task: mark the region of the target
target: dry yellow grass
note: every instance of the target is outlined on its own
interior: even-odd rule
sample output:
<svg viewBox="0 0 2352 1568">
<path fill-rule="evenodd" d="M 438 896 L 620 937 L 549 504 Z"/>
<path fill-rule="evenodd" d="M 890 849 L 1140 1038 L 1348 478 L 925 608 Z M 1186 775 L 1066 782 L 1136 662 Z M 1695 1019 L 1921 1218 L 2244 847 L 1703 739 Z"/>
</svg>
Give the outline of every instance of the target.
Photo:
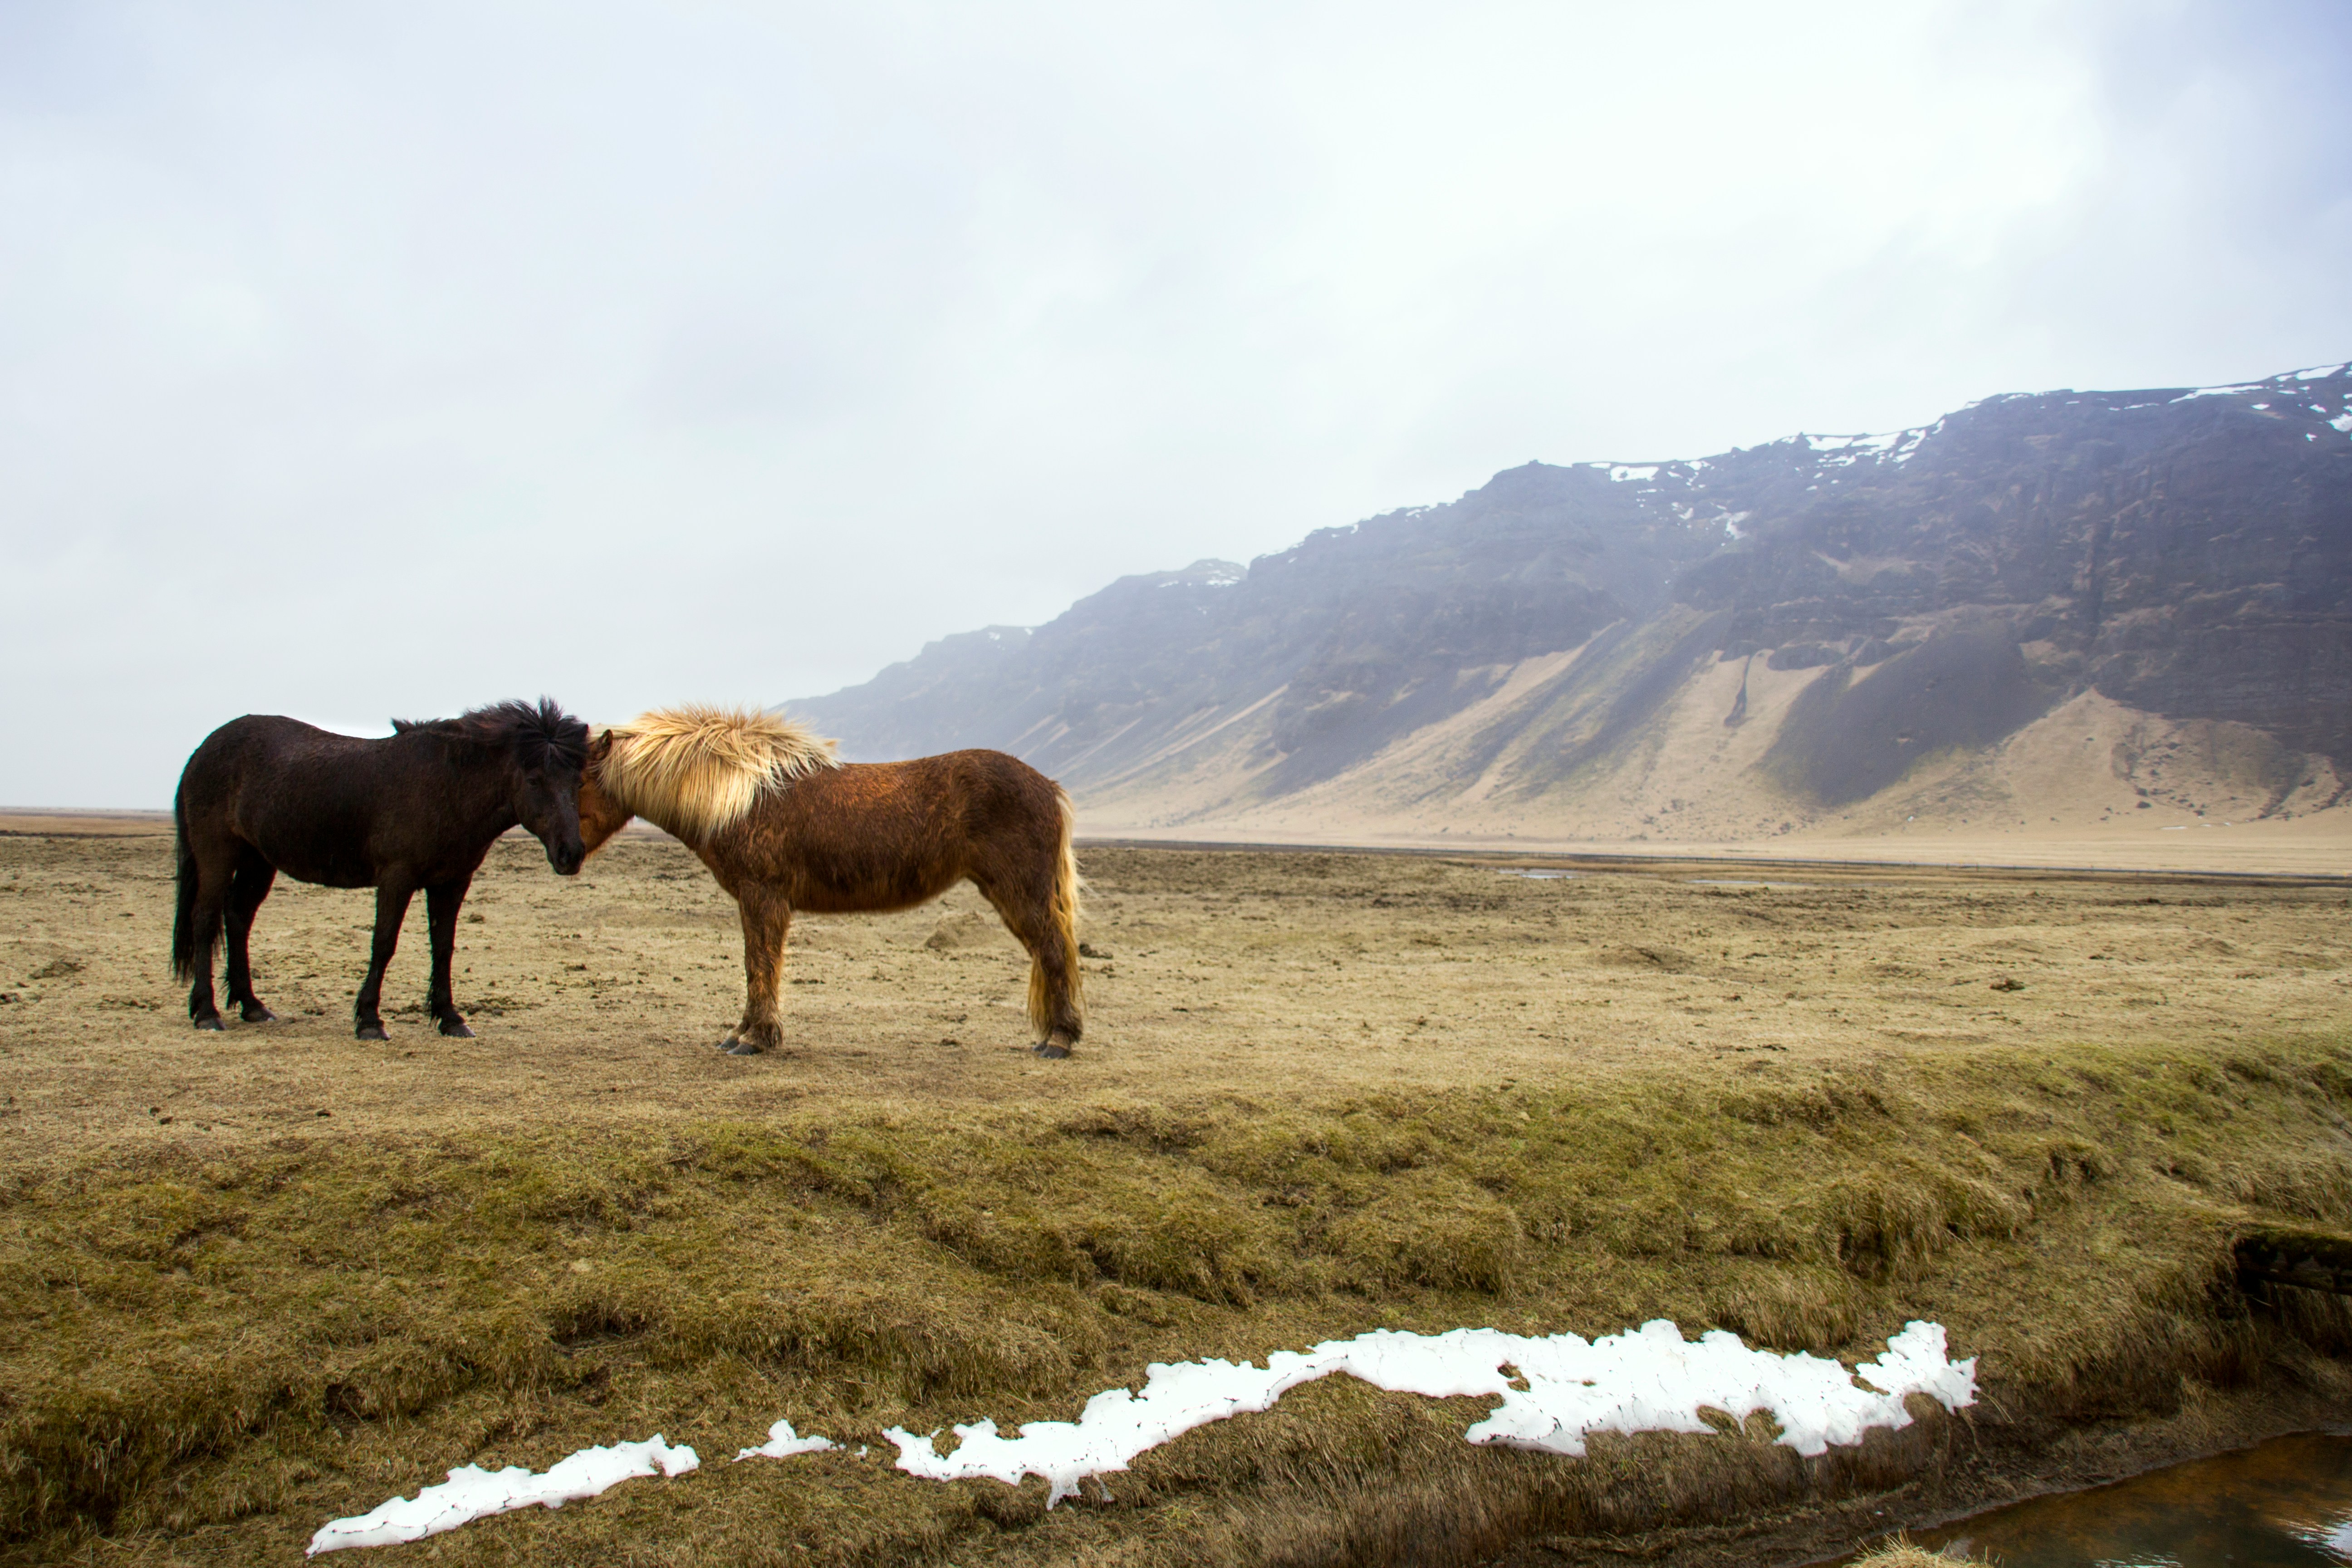
<svg viewBox="0 0 2352 1568">
<path fill-rule="evenodd" d="M 1999 1492 L 2010 1475 L 2098 1474 L 2121 1430 L 2190 1447 L 2340 1395 L 2352 1321 L 2330 1301 L 2249 1304 L 2229 1281 L 2228 1235 L 2254 1217 L 2352 1224 L 2352 1042 L 2342 1034 L 2344 892 L 2332 888 L 1876 875 L 1752 889 L 1701 867 L 1546 881 L 1424 858 L 1092 850 L 1095 1029 L 1072 1062 L 1027 1056 L 1017 947 L 926 947 L 940 912 L 816 922 L 801 937 L 785 1056 L 724 1059 L 704 1044 L 733 1005 L 731 911 L 679 847 L 638 837 L 567 885 L 501 845 L 462 933 L 459 993 L 482 1038 L 446 1043 L 397 1012 L 388 1045 L 350 1039 L 364 896 L 285 888 L 256 926 L 257 976 L 286 1024 L 195 1037 L 165 978 L 169 845 L 149 840 L 0 840 L 0 1522 L 11 1561 L 289 1562 L 313 1528 L 471 1463 L 544 1465 L 583 1444 L 663 1433 L 704 1453 L 703 1474 L 476 1524 L 414 1552 L 454 1563 L 1476 1561 L 1547 1536 L 1572 1561 L 1632 1534 L 1691 1563 L 1786 1561 L 1903 1522 L 1836 1511 L 1853 1497 L 1917 1517 Z M 1754 1431 L 1598 1443 L 1584 1462 L 1467 1447 L 1475 1407 L 1319 1383 L 1265 1415 L 1188 1434 L 1086 1502 L 1044 1512 L 1038 1486 L 929 1485 L 891 1471 L 881 1427 L 1060 1416 L 1155 1360 L 1250 1356 L 1378 1326 L 1610 1331 L 1656 1315 L 1853 1358 L 1911 1316 L 1937 1318 L 1983 1366 L 1984 1405 L 1808 1463 Z M 834 1456 L 728 1467 L 780 1415 L 853 1445 Z"/>
<path fill-rule="evenodd" d="M 1898 1540 L 1853 1560 L 1852 1568 L 1946 1568 L 1957 1559 L 1925 1550 L 1904 1540 Z"/>
</svg>

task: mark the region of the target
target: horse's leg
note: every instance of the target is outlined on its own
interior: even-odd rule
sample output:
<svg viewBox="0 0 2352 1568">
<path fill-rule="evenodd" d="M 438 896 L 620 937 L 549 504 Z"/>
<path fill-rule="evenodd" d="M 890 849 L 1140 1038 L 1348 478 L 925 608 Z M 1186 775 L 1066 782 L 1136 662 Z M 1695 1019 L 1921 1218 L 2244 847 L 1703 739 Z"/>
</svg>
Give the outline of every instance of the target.
<svg viewBox="0 0 2352 1568">
<path fill-rule="evenodd" d="M 386 1040 L 388 1037 L 378 1010 L 384 973 L 395 952 L 400 928 L 414 892 L 412 885 L 395 874 L 378 886 L 370 968 L 355 1002 L 356 1037 L 362 1040 Z"/>
<path fill-rule="evenodd" d="M 259 852 L 247 846 L 239 857 L 226 903 L 227 963 L 227 1000 L 239 1007 L 242 1021 L 248 1023 L 275 1021 L 275 1016 L 255 994 L 249 963 L 249 933 L 257 910 L 271 889 L 277 871 Z"/>
<path fill-rule="evenodd" d="M 214 968 L 236 870 L 234 846 L 209 844 L 195 854 L 197 888 L 193 911 L 193 981 L 187 1008 L 195 1029 L 217 1031 L 225 1028 L 215 1004 Z"/>
<path fill-rule="evenodd" d="M 441 1036 L 470 1039 L 475 1035 L 454 1005 L 451 972 L 456 927 L 459 910 L 470 882 L 470 878 L 427 888 L 426 891 L 431 961 L 431 975 L 427 1004 L 428 1014 L 436 1020 Z"/>
<path fill-rule="evenodd" d="M 1032 1026 L 1044 1037 L 1032 1048 L 1038 1056 L 1056 1059 L 1066 1058 L 1084 1030 L 1078 1004 L 1076 955 L 1074 938 L 1055 917 L 1053 881 L 1034 877 L 974 879 L 1011 931 L 1029 952 L 1033 961 L 1029 1002 Z"/>
<path fill-rule="evenodd" d="M 789 903 L 778 893 L 763 885 L 746 881 L 737 892 L 744 942 L 746 998 L 742 1019 L 719 1045 L 730 1055 L 746 1056 L 782 1046 L 782 1036 L 779 1016 L 779 993 L 792 910 Z"/>
</svg>

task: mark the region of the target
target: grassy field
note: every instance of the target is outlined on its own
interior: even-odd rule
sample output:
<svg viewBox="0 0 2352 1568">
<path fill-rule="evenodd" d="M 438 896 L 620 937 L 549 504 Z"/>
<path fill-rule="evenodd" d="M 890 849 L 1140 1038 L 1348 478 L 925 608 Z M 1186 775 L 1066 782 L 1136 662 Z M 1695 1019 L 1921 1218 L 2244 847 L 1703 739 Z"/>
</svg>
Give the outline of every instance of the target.
<svg viewBox="0 0 2352 1568">
<path fill-rule="evenodd" d="M 676 845 L 629 837 L 566 884 L 528 843 L 499 847 L 462 928 L 457 994 L 481 1037 L 445 1042 L 421 1017 L 423 918 L 393 973 L 388 1045 L 350 1038 L 367 897 L 281 884 L 257 927 L 256 977 L 284 1022 L 195 1036 L 167 978 L 168 840 L 0 838 L 0 1562 L 291 1563 L 316 1527 L 472 1464 L 543 1466 L 582 1446 L 665 1434 L 702 1452 L 704 1470 L 388 1550 L 397 1561 L 632 1563 L 1481 1562 L 1552 1543 L 1538 1561 L 1795 1562 L 1954 1507 L 2341 1411 L 2352 1321 L 2329 1300 L 2248 1302 L 2232 1282 L 2228 1238 L 2251 1220 L 2352 1225 L 2347 890 L 2340 885 L 1869 873 L 1768 874 L 1653 862 L 1540 879 L 1469 858 L 1094 848 L 1088 1037 L 1070 1062 L 1030 1058 L 1019 1008 L 1024 960 L 963 891 L 923 911 L 796 927 L 785 1053 L 745 1060 L 710 1051 L 740 1000 L 732 908 Z M 892 1470 L 882 1428 L 1060 1417 L 1157 1360 L 1262 1356 L 1380 1326 L 1607 1333 L 1657 1316 L 1857 1360 L 1910 1317 L 1935 1318 L 1980 1365 L 1982 1405 L 1808 1463 L 1755 1430 L 1597 1441 L 1585 1460 L 1469 1447 L 1458 1434 L 1485 1410 L 1327 1380 L 1258 1415 L 1195 1431 L 1048 1514 L 1042 1484 L 923 1483 Z M 838 1454 L 729 1466 L 778 1415 L 849 1444 Z"/>
</svg>

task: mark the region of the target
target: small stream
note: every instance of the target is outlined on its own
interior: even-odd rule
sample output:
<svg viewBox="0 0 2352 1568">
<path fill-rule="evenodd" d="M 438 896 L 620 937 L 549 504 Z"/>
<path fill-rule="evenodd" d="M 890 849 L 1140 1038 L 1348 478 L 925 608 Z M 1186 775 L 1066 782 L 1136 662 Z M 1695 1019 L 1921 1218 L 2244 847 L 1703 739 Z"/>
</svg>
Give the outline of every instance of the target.
<svg viewBox="0 0 2352 1568">
<path fill-rule="evenodd" d="M 2016 1503 L 1912 1535 L 1913 1542 L 1928 1550 L 2015 1568 L 2294 1568 L 2352 1564 L 2352 1435 L 2305 1435 L 2276 1439 L 2251 1448 L 2177 1465 L 2109 1485 Z"/>
</svg>

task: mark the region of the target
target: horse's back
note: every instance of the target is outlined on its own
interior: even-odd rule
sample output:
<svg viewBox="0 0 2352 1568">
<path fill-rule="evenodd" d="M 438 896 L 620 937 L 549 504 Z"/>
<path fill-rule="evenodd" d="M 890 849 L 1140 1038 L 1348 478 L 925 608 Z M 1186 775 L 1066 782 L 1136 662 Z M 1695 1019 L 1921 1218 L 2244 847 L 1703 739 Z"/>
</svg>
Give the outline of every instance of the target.
<svg viewBox="0 0 2352 1568">
<path fill-rule="evenodd" d="M 1058 808 L 1059 793 L 1053 782 L 1019 759 L 997 750 L 970 749 L 888 763 L 841 764 L 798 779 L 778 797 L 778 803 L 791 816 L 833 826 L 898 824 L 936 831 L 943 828 L 981 829 L 995 822 L 1022 819 Z"/>
<path fill-rule="evenodd" d="M 184 769 L 178 795 L 184 809 L 192 815 L 225 810 L 233 814 L 238 804 L 257 788 L 265 788 L 289 770 L 318 758 L 322 749 L 316 742 L 343 740 L 293 719 L 274 715 L 247 715 L 220 725 L 199 744 Z"/>
<path fill-rule="evenodd" d="M 810 910 L 888 907 L 921 902 L 1007 854 L 1032 854 L 1059 847 L 1062 795 L 1053 782 L 1020 760 L 1002 752 L 975 748 L 892 763 L 844 764 L 797 779 L 749 826 L 755 854 L 795 889 L 794 901 Z"/>
<path fill-rule="evenodd" d="M 1002 751 L 977 749 L 943 753 L 938 760 L 949 762 L 963 788 L 968 829 L 979 834 L 993 831 L 1042 831 L 1057 842 L 1065 797 L 1058 785 L 1034 767 Z"/>
<path fill-rule="evenodd" d="M 335 734 L 283 715 L 247 715 L 221 726 L 201 743 L 184 768 L 178 794 L 178 808 L 193 840 L 226 837 L 251 846 L 281 870 L 302 880 L 337 886 L 365 886 L 374 878 L 364 849 L 383 784 L 383 742 Z"/>
<path fill-rule="evenodd" d="M 967 749 L 894 763 L 844 765 L 837 773 L 866 775 L 845 783 L 903 817 L 920 820 L 927 828 L 976 842 L 1007 834 L 1044 833 L 1057 837 L 1062 795 L 1055 783 L 1010 753 L 988 749 Z"/>
</svg>

